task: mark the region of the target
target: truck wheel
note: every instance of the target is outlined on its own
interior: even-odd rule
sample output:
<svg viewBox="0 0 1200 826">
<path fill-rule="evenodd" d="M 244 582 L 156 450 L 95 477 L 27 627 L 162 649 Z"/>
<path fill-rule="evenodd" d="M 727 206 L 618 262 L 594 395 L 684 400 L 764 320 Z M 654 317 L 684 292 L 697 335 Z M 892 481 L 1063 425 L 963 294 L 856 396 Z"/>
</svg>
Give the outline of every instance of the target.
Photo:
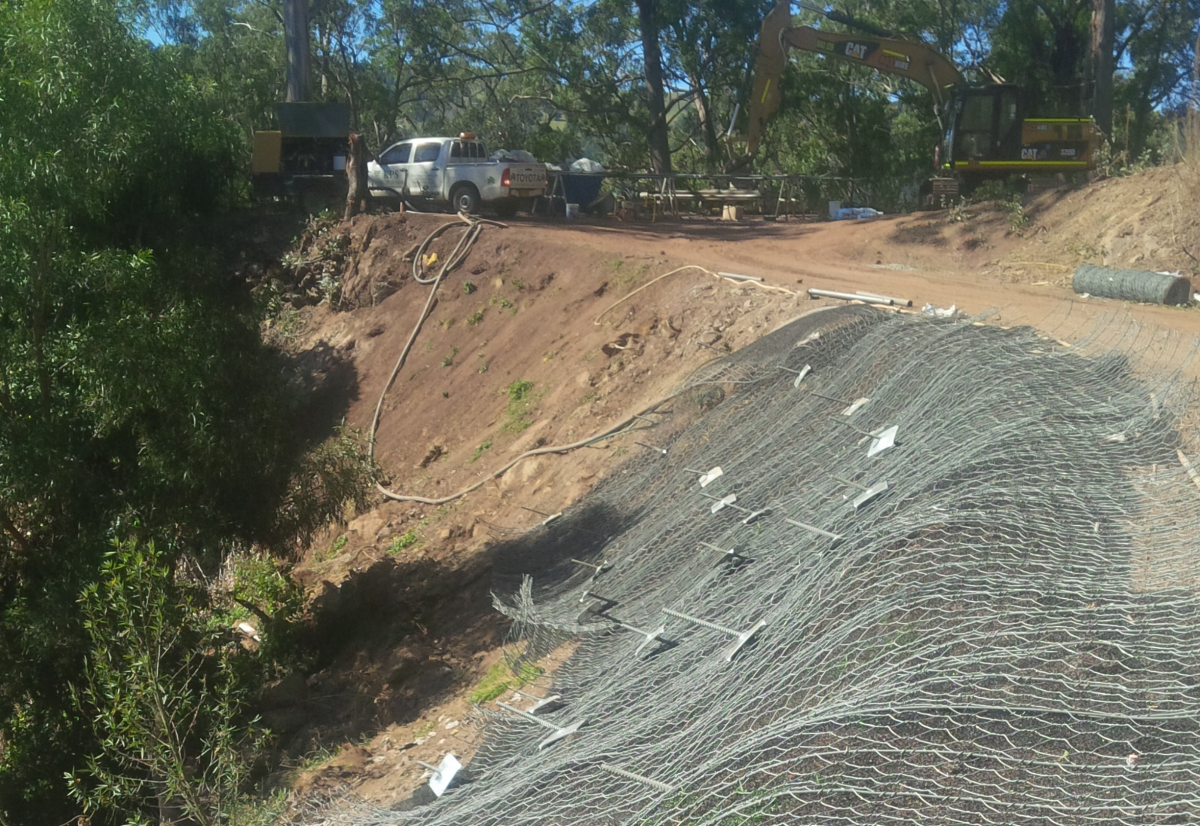
<svg viewBox="0 0 1200 826">
<path fill-rule="evenodd" d="M 459 184 L 454 187 L 450 194 L 450 202 L 454 211 L 472 214 L 478 212 L 480 201 L 479 193 L 472 184 Z"/>
</svg>

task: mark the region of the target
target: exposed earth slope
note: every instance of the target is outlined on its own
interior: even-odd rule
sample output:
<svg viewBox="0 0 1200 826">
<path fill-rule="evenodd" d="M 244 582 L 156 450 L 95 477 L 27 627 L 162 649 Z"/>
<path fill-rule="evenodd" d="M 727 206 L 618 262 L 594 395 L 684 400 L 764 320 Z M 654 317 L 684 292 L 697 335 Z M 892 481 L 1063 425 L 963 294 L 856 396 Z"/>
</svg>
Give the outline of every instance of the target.
<svg viewBox="0 0 1200 826">
<path fill-rule="evenodd" d="M 806 224 L 690 219 L 631 224 L 608 220 L 549 223 L 529 218 L 486 229 L 461 267 L 449 275 L 385 403 L 375 452 L 390 490 L 437 500 L 486 478 L 476 492 L 441 506 L 383 500 L 316 543 L 298 569 L 321 618 L 323 656 L 316 674 L 292 677 L 267 695 L 266 717 L 294 762 L 315 749 L 330 759 L 305 763 L 296 789 L 349 788 L 385 807 L 409 798 L 426 774 L 414 761 L 436 762 L 446 750 L 469 757 L 479 735 L 468 722 L 471 701 L 490 695 L 505 673 L 500 652 L 508 626 L 490 605 L 490 570 L 506 542 L 580 499 L 631 453 L 653 449 L 653 429 L 570 452 L 527 459 L 495 480 L 491 472 L 530 448 L 578 442 L 667 397 L 697 368 L 830 301 L 812 301 L 804 291 L 809 287 L 882 293 L 975 314 L 991 310 L 994 323 L 1036 325 L 1060 339 L 1085 334 L 1095 320 L 1114 311 L 1191 336 L 1200 334 L 1200 315 L 1193 308 L 1135 307 L 1072 295 L 1069 275 L 1080 262 L 1188 271 L 1196 266 L 1200 237 L 1185 208 L 1196 189 L 1189 170 L 1174 167 L 1040 197 L 1018 214 L 995 205 L 858 222 Z M 429 290 L 411 278 L 415 246 L 451 216 L 363 215 L 338 229 L 342 305 L 299 309 L 274 331 L 314 367 L 314 427 L 327 427 L 341 411 L 352 426 L 368 431 L 379 395 L 426 302 Z M 429 247 L 444 262 L 458 240 L 452 229 Z M 766 286 L 721 280 L 703 270 L 761 276 Z M 542 665 L 552 670 L 569 651 Z"/>
</svg>

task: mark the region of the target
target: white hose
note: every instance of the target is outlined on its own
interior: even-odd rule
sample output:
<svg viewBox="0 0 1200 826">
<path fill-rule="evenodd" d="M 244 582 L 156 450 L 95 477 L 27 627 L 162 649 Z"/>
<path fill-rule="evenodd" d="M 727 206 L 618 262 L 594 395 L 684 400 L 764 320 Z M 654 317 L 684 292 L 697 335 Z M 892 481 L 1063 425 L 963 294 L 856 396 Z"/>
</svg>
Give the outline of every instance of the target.
<svg viewBox="0 0 1200 826">
<path fill-rule="evenodd" d="M 445 276 L 463 262 L 486 225 L 507 228 L 503 223 L 473 218 L 461 212 L 459 217 L 468 227 L 434 278 L 424 278 L 423 254 L 433 240 L 451 227 L 460 226 L 459 222 L 450 221 L 434 230 L 417 249 L 413 261 L 413 278 L 418 283 L 431 286 L 427 301 L 378 399 L 371 425 L 368 450 L 371 457 L 375 456 L 375 444 L 385 398 L 402 368 L 424 323 L 432 309 L 437 290 Z M 522 460 L 540 455 L 567 452 L 594 444 L 620 434 L 636 423 L 639 418 L 678 396 L 682 390 L 666 396 L 595 435 L 569 444 L 540 447 L 523 453 L 479 481 L 445 497 L 433 498 L 398 493 L 377 483 L 375 488 L 386 498 L 396 501 L 438 505 L 454 501 L 479 488 L 487 482 L 501 476 Z M 632 295 L 666 277 L 690 269 L 696 269 L 716 277 L 721 277 L 712 271 L 693 265 L 687 265 L 660 276 L 602 311 L 595 321 L 598 325 L 602 316 Z M 767 290 L 779 291 L 794 295 L 794 291 L 757 282 L 747 282 Z"/>
</svg>

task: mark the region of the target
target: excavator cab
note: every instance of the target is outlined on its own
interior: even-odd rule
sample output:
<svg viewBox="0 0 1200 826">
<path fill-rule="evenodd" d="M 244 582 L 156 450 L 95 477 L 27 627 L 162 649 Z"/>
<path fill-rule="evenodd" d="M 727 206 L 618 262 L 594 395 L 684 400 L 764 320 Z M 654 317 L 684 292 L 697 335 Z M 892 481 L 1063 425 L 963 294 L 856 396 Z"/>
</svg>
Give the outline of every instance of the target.
<svg viewBox="0 0 1200 826">
<path fill-rule="evenodd" d="M 948 117 L 944 118 L 947 128 L 943 149 L 944 157 L 951 162 L 956 160 L 983 162 L 1015 158 L 1019 156 L 1019 152 L 1023 114 L 1018 87 L 1009 85 L 998 85 L 990 87 L 961 89 L 955 92 L 947 102 Z"/>
<path fill-rule="evenodd" d="M 969 187 L 987 178 L 1002 178 L 1012 174 L 1039 175 L 1075 173 L 1090 168 L 1098 138 L 1091 118 L 1031 118 L 1026 110 L 1020 88 L 1011 84 L 996 84 L 982 87 L 959 87 L 949 97 L 942 110 L 942 120 L 947 130 L 940 150 L 939 173 L 960 175 Z"/>
</svg>

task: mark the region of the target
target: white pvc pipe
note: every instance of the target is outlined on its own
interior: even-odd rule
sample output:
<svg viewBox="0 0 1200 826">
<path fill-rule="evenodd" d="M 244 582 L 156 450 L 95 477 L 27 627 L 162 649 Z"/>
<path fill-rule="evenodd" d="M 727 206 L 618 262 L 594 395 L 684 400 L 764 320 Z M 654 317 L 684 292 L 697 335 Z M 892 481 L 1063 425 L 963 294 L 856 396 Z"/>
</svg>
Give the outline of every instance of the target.
<svg viewBox="0 0 1200 826">
<path fill-rule="evenodd" d="M 858 301 L 869 304 L 875 304 L 893 306 L 899 303 L 896 299 L 879 296 L 871 296 L 833 291 L 813 288 L 806 290 L 811 298 L 825 297 L 849 301 Z"/>
<path fill-rule="evenodd" d="M 889 300 L 895 304 L 908 307 L 912 306 L 913 301 L 873 293 L 869 293 L 860 291 L 856 291 L 855 295 L 884 300 Z"/>
</svg>

